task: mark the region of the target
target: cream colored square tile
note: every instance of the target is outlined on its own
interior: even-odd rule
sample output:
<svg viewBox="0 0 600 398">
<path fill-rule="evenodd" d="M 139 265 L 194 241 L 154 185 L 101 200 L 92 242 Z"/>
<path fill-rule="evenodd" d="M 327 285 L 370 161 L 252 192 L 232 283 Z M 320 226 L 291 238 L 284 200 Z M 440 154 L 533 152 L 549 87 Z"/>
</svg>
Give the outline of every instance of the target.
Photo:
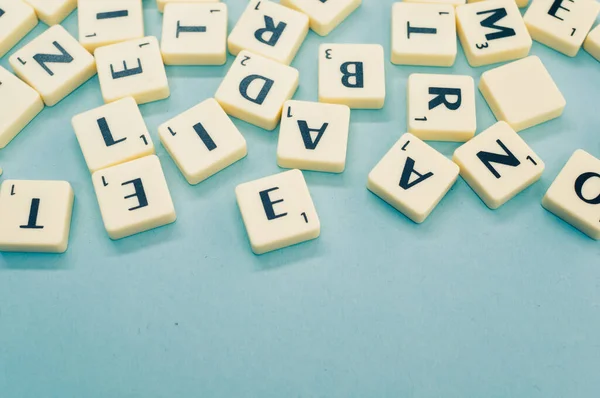
<svg viewBox="0 0 600 398">
<path fill-rule="evenodd" d="M 503 0 L 491 0 L 459 6 L 456 10 L 458 34 L 469 64 L 474 67 L 522 58 L 528 55 L 532 45 L 532 41 L 518 8 L 514 2 Z"/>
<path fill-rule="evenodd" d="M 94 57 L 88 52 L 60 25 L 55 25 L 50 28 L 14 53 L 9 59 L 10 65 L 19 77 L 39 92 L 46 105 L 53 106 L 72 92 L 90 78 L 96 74 Z"/>
<path fill-rule="evenodd" d="M 161 50 L 164 62 L 168 65 L 222 65 L 226 62 L 227 52 L 226 48 L 228 19 L 227 5 L 223 3 L 190 4 L 182 3 L 168 4 L 164 11 Z"/>
<path fill-rule="evenodd" d="M 572 156 L 552 184 L 543 199 L 542 204 L 545 208 L 592 238 L 600 241 L 600 159 L 596 158 L 582 150 L 577 150 Z"/>
<path fill-rule="evenodd" d="M 529 0 L 515 0 L 515 2 L 519 8 L 523 8 L 527 6 L 529 4 Z M 467 0 L 467 3 L 474 3 L 483 1 L 485 0 Z"/>
<path fill-rule="evenodd" d="M 176 214 L 158 156 L 151 155 L 97 171 L 92 175 L 92 179 L 105 227 L 110 238 L 114 240 L 119 239 L 172 223 L 176 220 Z"/>
<path fill-rule="evenodd" d="M 255 254 L 261 254 L 272 251 L 317 238 L 320 234 L 320 222 L 302 172 L 298 170 L 291 170 L 239 185 L 235 189 L 238 204 L 246 229 L 252 249 Z"/>
<path fill-rule="evenodd" d="M 381 109 L 384 105 L 386 94 L 385 80 L 384 53 L 382 46 L 375 44 L 321 44 L 319 51 L 319 101 L 346 105 L 351 108 L 370 109 Z"/>
<path fill-rule="evenodd" d="M 466 4 L 467 0 L 404 0 L 404 2 L 415 3 L 436 4 L 447 4 L 451 5 L 455 7 L 457 6 Z"/>
<path fill-rule="evenodd" d="M 584 49 L 597 60 L 600 61 L 600 25 L 598 25 L 589 33 L 583 45 Z"/>
<path fill-rule="evenodd" d="M 539 58 L 535 56 L 531 56 L 484 72 L 481 76 L 479 87 L 481 92 L 498 120 L 506 121 L 514 130 L 519 131 L 531 127 L 560 116 L 566 106 L 566 102 L 560 91 Z"/>
<path fill-rule="evenodd" d="M 34 8 L 39 19 L 48 25 L 53 25 L 61 23 L 77 6 L 77 0 L 23 0 L 28 3 Z"/>
<path fill-rule="evenodd" d="M 170 92 L 162 57 L 157 39 L 153 35 L 140 39 L 136 39 L 98 48 L 95 52 L 99 80 L 103 97 L 106 103 L 112 102 L 125 97 L 132 96 L 138 104 L 142 104 L 163 99 L 169 97 Z"/>
<path fill-rule="evenodd" d="M 142 8 L 142 0 L 78 0 L 79 41 L 88 51 L 92 52 L 98 47 L 104 46 L 132 39 L 140 38 L 144 38 L 144 28 Z"/>
<path fill-rule="evenodd" d="M 291 63 L 308 33 L 309 21 L 308 17 L 304 14 L 270 1 L 264 0 L 251 0 L 244 12 L 228 37 L 228 47 L 231 54 L 236 55 L 243 50 L 247 50 L 259 55 L 269 58 L 287 65 Z"/>
<path fill-rule="evenodd" d="M 0 65 L 0 148 L 3 148 L 45 107 L 38 93 L 25 83 L 2 67 Z"/>
<path fill-rule="evenodd" d="M 4 56 L 8 51 L 12 48 L 36 26 L 38 22 L 35 12 L 31 6 L 19 0 L 0 0 L 0 57 Z"/>
<path fill-rule="evenodd" d="M 545 167 L 542 161 L 510 126 L 504 122 L 498 122 L 489 128 L 458 148 L 454 153 L 453 160 L 460 168 L 460 173 L 463 178 L 480 197 L 489 208 L 496 209 L 511 199 L 520 192 L 539 180 Z"/>
<path fill-rule="evenodd" d="M 600 11 L 600 4 L 594 0 L 534 0 L 524 15 L 524 20 L 530 34 L 533 39 L 554 49 L 566 55 L 573 57 L 577 54 L 594 23 Z"/>
<path fill-rule="evenodd" d="M 5 180 L 0 188 L 0 239 L 0 251 L 19 252 L 38 252 L 61 253 L 67 251 L 74 198 L 73 190 L 68 182 L 62 181 Z"/>
<path fill-rule="evenodd" d="M 408 81 L 407 107 L 408 111 L 408 131 L 423 140 L 449 141 L 466 142 L 474 136 L 476 128 L 475 86 L 472 76 L 454 75 L 422 74 L 410 74 Z"/>
<path fill-rule="evenodd" d="M 281 121 L 277 154 L 277 162 L 280 167 L 337 173 L 343 172 L 345 168 L 350 118 L 350 109 L 344 105 L 329 104 L 301 101 L 287 101 L 284 105 L 284 110 Z"/>
<path fill-rule="evenodd" d="M 158 129 L 161 142 L 171 156 L 186 179 L 191 184 L 197 184 L 245 157 L 247 153 L 246 141 L 216 100 L 211 98 L 204 101 L 163 124 Z"/>
<path fill-rule="evenodd" d="M 391 60 L 393 64 L 443 66 L 450 66 L 454 64 L 457 52 L 456 24 L 454 6 L 447 4 L 428 4 L 400 2 L 392 4 L 392 49 Z"/>
<path fill-rule="evenodd" d="M 80 114 L 73 117 L 72 124 L 78 141 L 91 174 L 101 169 L 155 153 L 155 148 L 140 111 L 134 99 L 130 97 L 122 99 Z"/>
<path fill-rule="evenodd" d="M 406 133 L 396 143 L 369 174 L 367 185 L 368 189 L 416 223 L 422 223 L 430 214 L 454 184 L 457 179 L 459 172 L 458 166 L 431 147 L 410 133 Z"/>
<path fill-rule="evenodd" d="M 220 1 L 221 0 L 157 0 L 157 6 L 160 12 L 163 12 L 165 7 L 167 4 L 182 3 L 216 3 Z"/>
<path fill-rule="evenodd" d="M 362 0 L 280 0 L 280 3 L 285 6 L 301 12 L 305 14 L 309 17 L 310 27 L 313 31 L 322 36 L 326 36 L 335 28 L 340 24 L 353 12 L 361 5 Z"/>
<path fill-rule="evenodd" d="M 267 130 L 273 130 L 280 120 L 283 104 L 292 97 L 298 86 L 299 74 L 296 69 L 246 51 L 241 51 L 237 57 L 216 92 L 215 98 L 228 114 Z"/>
</svg>

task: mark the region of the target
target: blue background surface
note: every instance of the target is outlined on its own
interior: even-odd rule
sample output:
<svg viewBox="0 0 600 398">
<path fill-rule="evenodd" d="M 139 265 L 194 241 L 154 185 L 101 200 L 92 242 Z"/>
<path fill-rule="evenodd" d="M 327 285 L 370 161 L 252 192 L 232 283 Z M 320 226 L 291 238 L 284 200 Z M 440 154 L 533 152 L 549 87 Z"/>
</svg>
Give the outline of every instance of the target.
<svg viewBox="0 0 600 398">
<path fill-rule="evenodd" d="M 69 251 L 62 255 L 0 254 L 0 398 L 193 397 L 573 397 L 591 397 L 600 394 L 600 245 L 542 209 L 539 201 L 574 149 L 581 148 L 600 157 L 600 64 L 582 50 L 573 60 L 535 42 L 531 51 L 542 59 L 568 101 L 563 117 L 520 133 L 547 165 L 542 180 L 496 211 L 490 211 L 461 179 L 423 225 L 415 225 L 365 189 L 367 174 L 405 130 L 406 77 L 413 72 L 456 73 L 478 76 L 491 67 L 469 68 L 461 49 L 454 68 L 400 67 L 386 61 L 387 101 L 383 111 L 353 111 L 346 172 L 340 175 L 305 172 L 323 226 L 320 239 L 259 257 L 252 254 L 235 201 L 235 185 L 280 171 L 276 164 L 277 134 L 234 120 L 248 142 L 248 157 L 197 186 L 189 186 L 159 143 L 156 126 L 214 94 L 228 67 L 167 67 L 172 98 L 140 106 L 164 168 L 179 217 L 177 223 L 113 243 L 105 233 L 89 175 L 70 123 L 71 116 L 103 104 L 97 76 L 53 108 L 46 108 L 0 155 L 3 178 L 70 180 L 76 194 Z M 322 42 L 382 43 L 389 59 L 391 0 L 369 1 L 325 39 L 310 32 L 292 66 L 299 68 L 302 80 L 295 99 L 317 100 L 317 48 Z M 161 36 L 161 16 L 152 0 L 144 1 L 146 34 Z M 495 118 L 477 92 L 478 132 L 491 125 Z M 247 2 L 228 0 L 231 29 Z M 432 143 L 434 147 L 450 157 L 458 143 Z M 76 36 L 77 17 L 75 12 L 62 24 Z M 30 40 L 47 28 L 41 23 L 25 40 Z M 8 68 L 8 54 L 0 62 Z"/>
</svg>

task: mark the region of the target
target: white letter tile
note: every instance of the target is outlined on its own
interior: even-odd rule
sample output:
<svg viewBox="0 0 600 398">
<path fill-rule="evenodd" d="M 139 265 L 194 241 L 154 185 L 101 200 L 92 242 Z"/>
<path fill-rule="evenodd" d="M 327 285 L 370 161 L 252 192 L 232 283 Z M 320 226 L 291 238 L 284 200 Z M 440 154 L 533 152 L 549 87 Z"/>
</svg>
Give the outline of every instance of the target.
<svg viewBox="0 0 600 398">
<path fill-rule="evenodd" d="M 216 3 L 220 1 L 221 0 L 157 0 L 157 7 L 160 12 L 163 12 L 166 6 L 166 5 L 176 3 Z"/>
<path fill-rule="evenodd" d="M 246 141 L 216 100 L 211 98 L 204 101 L 163 124 L 158 129 L 161 142 L 171 156 L 186 179 L 191 184 L 197 184 L 245 157 L 247 153 Z"/>
<path fill-rule="evenodd" d="M 35 12 L 32 7 L 19 0 L 0 0 L 0 57 L 2 57 L 12 48 L 36 26 L 38 22 Z"/>
<path fill-rule="evenodd" d="M 589 33 L 585 41 L 583 46 L 585 50 L 597 60 L 600 61 L 600 25 L 598 25 Z"/>
<path fill-rule="evenodd" d="M 301 12 L 307 15 L 310 20 L 310 28 L 315 32 L 321 36 L 326 36 L 335 28 L 340 24 L 354 11 L 361 5 L 362 0 L 281 0 L 280 3 L 285 6 Z"/>
<path fill-rule="evenodd" d="M 28 3 L 34 8 L 39 19 L 41 20 L 49 26 L 59 24 L 77 7 L 77 0 L 23 0 Z"/>
<path fill-rule="evenodd" d="M 237 186 L 235 191 L 239 208 L 243 219 L 253 252 L 257 254 L 261 254 L 317 238 L 320 234 L 320 222 L 302 172 L 298 170 L 288 171 L 243 184 Z"/>
</svg>

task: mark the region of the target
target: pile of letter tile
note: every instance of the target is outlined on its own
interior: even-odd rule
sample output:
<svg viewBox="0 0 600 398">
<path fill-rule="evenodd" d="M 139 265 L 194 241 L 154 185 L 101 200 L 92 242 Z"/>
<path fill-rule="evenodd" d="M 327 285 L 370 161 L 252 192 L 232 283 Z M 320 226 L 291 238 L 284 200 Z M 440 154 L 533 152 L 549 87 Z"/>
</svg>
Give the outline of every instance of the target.
<svg viewBox="0 0 600 398">
<path fill-rule="evenodd" d="M 299 83 L 299 71 L 289 66 L 310 29 L 325 37 L 352 13 L 361 11 L 361 0 L 252 0 L 229 34 L 227 5 L 217 0 L 157 0 L 158 9 L 164 13 L 162 39 L 144 36 L 142 0 L 0 0 L 0 57 L 5 54 L 42 20 L 51 27 L 9 56 L 9 62 L 16 76 L 0 66 L 0 147 L 5 147 L 44 107 L 56 104 L 97 73 L 105 105 L 72 117 L 72 126 L 92 179 L 105 228 L 112 239 L 119 239 L 176 221 L 176 213 L 163 171 L 138 105 L 167 98 L 170 92 L 164 65 L 225 65 L 227 52 L 237 56 L 213 97 L 161 124 L 157 132 L 162 145 L 190 184 L 198 184 L 246 156 L 246 141 L 229 117 L 235 117 L 269 131 L 279 126 L 277 165 L 291 170 L 236 186 L 235 194 L 253 251 L 259 254 L 319 237 L 320 221 L 301 170 L 340 173 L 345 169 L 351 109 L 381 109 L 386 97 L 384 48 L 378 44 L 321 44 L 318 56 L 318 103 L 292 100 Z M 393 64 L 450 67 L 457 56 L 457 34 L 470 66 L 502 64 L 482 74 L 478 87 L 498 122 L 476 135 L 475 83 L 472 77 L 448 74 L 411 74 L 407 82 L 407 131 L 368 175 L 367 188 L 416 223 L 423 223 L 460 175 L 490 209 L 498 208 L 539 179 L 545 165 L 517 132 L 561 116 L 567 102 L 540 59 L 529 54 L 533 39 L 572 58 L 582 47 L 600 61 L 600 26 L 592 29 L 600 9 L 596 0 L 533 0 L 523 17 L 519 8 L 526 6 L 529 0 L 492 0 L 468 3 L 464 0 L 415 0 L 392 5 L 390 59 Z M 0 251 L 63 252 L 67 249 L 74 197 L 70 183 L 62 181 L 5 180 L 0 188 Z M 542 199 L 544 207 L 593 238 L 600 239 L 600 160 L 580 149 L 573 154 Z M 464 142 L 450 160 L 427 144 L 427 140 Z M 74 38 L 59 23 L 78 6 L 79 39 Z"/>
</svg>

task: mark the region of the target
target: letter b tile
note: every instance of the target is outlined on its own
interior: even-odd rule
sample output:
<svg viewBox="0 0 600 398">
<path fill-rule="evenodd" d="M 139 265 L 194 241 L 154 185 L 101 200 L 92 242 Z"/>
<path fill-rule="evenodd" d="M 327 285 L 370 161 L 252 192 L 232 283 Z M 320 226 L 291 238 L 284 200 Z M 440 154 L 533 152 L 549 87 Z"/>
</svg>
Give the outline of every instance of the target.
<svg viewBox="0 0 600 398">
<path fill-rule="evenodd" d="M 104 169 L 96 172 L 91 176 L 98 201 L 104 224 L 110 238 L 116 240 L 168 224 L 176 221 L 176 215 L 174 207 L 159 159 L 155 154 Z"/>
<path fill-rule="evenodd" d="M 245 225 L 252 249 L 255 254 L 261 254 L 317 238 L 320 234 L 320 222 L 302 172 L 296 169 L 274 175 L 236 186 L 236 195 L 239 208 Z"/>
<path fill-rule="evenodd" d="M 298 86 L 299 74 L 296 69 L 246 51 L 241 51 L 216 92 L 215 97 L 227 114 L 267 130 L 274 130 L 279 121 L 284 102 L 291 99 Z"/>
</svg>

